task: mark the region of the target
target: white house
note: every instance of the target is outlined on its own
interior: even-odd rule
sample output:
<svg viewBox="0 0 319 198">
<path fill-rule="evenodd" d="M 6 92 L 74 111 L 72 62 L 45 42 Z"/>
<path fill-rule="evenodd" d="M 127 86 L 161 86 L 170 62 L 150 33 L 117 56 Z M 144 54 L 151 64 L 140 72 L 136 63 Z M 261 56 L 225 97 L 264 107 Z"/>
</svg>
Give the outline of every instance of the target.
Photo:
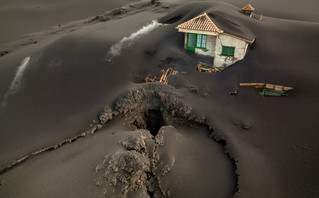
<svg viewBox="0 0 319 198">
<path fill-rule="evenodd" d="M 226 67 L 244 58 L 247 51 L 248 45 L 252 44 L 256 39 L 250 40 L 236 36 L 232 34 L 227 33 L 217 27 L 206 13 L 198 16 L 177 26 L 176 28 L 180 32 L 185 32 L 185 49 L 192 51 L 197 54 L 206 55 L 214 57 L 213 67 Z"/>
</svg>

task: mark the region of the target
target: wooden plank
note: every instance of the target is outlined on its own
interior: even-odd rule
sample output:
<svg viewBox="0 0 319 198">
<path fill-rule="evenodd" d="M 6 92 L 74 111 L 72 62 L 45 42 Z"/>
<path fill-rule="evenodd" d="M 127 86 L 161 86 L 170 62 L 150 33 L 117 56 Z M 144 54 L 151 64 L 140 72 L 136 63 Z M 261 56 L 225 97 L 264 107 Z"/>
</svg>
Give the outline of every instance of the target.
<svg viewBox="0 0 319 198">
<path fill-rule="evenodd" d="M 267 84 L 266 83 L 265 88 L 270 89 L 274 89 L 275 85 L 273 84 Z"/>
<path fill-rule="evenodd" d="M 283 89 L 284 91 L 295 90 L 293 89 L 295 88 L 291 87 L 284 86 Z"/>
<path fill-rule="evenodd" d="M 274 90 L 279 91 L 283 91 L 283 86 L 281 85 L 275 85 Z"/>
<path fill-rule="evenodd" d="M 265 83 L 240 83 L 240 86 L 265 86 Z"/>
<path fill-rule="evenodd" d="M 240 83 L 240 86 L 246 86 L 253 87 L 257 89 L 259 89 L 264 88 L 265 84 L 266 83 Z"/>
</svg>

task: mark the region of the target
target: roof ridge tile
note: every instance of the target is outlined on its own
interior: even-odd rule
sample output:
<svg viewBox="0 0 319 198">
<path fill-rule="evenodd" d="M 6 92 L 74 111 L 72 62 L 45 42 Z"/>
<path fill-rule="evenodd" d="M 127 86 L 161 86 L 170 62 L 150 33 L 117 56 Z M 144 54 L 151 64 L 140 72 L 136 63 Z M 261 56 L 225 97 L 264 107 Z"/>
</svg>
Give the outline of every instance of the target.
<svg viewBox="0 0 319 198">
<path fill-rule="evenodd" d="M 177 29 L 181 28 L 185 29 L 202 30 L 221 33 L 224 32 L 216 26 L 211 19 L 207 14 L 208 13 L 204 13 L 179 25 L 176 27 Z"/>
</svg>

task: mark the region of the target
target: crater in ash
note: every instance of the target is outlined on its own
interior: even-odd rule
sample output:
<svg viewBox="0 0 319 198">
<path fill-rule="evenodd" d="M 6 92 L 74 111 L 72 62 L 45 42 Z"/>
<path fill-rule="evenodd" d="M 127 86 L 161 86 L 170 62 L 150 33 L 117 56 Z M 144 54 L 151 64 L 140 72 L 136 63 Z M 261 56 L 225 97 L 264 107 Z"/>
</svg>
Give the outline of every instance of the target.
<svg viewBox="0 0 319 198">
<path fill-rule="evenodd" d="M 143 129 L 148 129 L 156 135 L 156 131 L 163 125 L 172 125 L 173 123 L 177 123 L 189 125 L 199 125 L 205 123 L 205 117 L 196 115 L 189 106 L 183 104 L 181 97 L 176 93 L 174 88 L 169 86 L 162 83 L 151 83 L 139 85 L 134 88 L 127 91 L 120 96 L 114 105 L 114 114 L 124 114 L 129 121 L 138 128 Z"/>
<path fill-rule="evenodd" d="M 120 114 L 124 115 L 126 119 L 129 123 L 138 129 L 128 132 L 126 137 L 119 142 L 123 146 L 123 150 L 107 154 L 103 162 L 96 166 L 96 185 L 101 186 L 106 197 L 184 197 L 195 192 L 195 191 L 188 192 L 187 186 L 191 185 L 201 192 L 197 195 L 204 196 L 219 195 L 223 197 L 233 195 L 236 191 L 236 185 L 235 166 L 231 160 L 226 156 L 222 145 L 210 139 L 210 132 L 205 122 L 205 117 L 196 115 L 191 108 L 183 103 L 181 96 L 177 94 L 175 88 L 159 83 L 152 83 L 148 84 L 140 84 L 120 95 L 112 107 L 107 107 L 98 115 L 98 120 L 92 123 L 93 130 L 97 130 L 114 117 Z M 209 163 L 204 165 L 205 161 Z M 180 188 L 184 191 L 181 193 Z M 176 187 L 175 183 L 179 183 Z"/>
</svg>

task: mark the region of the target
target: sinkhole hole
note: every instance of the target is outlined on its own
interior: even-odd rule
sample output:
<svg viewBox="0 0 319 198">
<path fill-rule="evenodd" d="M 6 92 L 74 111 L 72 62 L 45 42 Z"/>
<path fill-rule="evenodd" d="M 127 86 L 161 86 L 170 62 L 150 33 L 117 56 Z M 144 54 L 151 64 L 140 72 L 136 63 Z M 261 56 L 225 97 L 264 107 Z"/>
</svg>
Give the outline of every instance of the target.
<svg viewBox="0 0 319 198">
<path fill-rule="evenodd" d="M 150 131 L 150 133 L 154 136 L 156 136 L 159 130 L 163 125 L 163 121 L 162 114 L 160 110 L 150 109 L 146 112 L 145 111 L 146 128 L 146 129 Z"/>
</svg>

